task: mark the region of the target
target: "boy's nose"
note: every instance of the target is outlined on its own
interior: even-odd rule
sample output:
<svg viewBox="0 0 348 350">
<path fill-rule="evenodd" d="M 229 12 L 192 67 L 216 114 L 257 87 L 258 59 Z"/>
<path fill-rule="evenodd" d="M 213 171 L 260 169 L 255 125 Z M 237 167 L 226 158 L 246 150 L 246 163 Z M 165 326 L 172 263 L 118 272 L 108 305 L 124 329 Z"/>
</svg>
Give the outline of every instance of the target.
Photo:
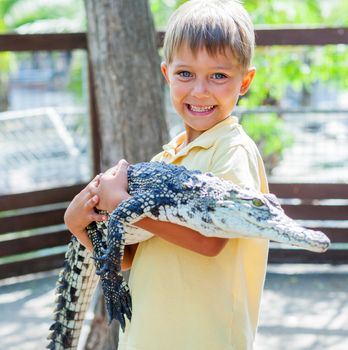
<svg viewBox="0 0 348 350">
<path fill-rule="evenodd" d="M 193 87 L 191 92 L 192 96 L 199 98 L 209 97 L 209 92 L 207 84 L 207 82 L 203 81 L 196 81 Z"/>
</svg>

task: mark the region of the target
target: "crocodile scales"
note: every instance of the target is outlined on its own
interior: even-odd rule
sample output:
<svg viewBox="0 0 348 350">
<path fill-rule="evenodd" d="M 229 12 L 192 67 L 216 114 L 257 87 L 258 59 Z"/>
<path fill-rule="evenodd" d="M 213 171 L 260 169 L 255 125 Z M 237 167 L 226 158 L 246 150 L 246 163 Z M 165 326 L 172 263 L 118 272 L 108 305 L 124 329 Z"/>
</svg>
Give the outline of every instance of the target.
<svg viewBox="0 0 348 350">
<path fill-rule="evenodd" d="M 263 194 L 257 191 L 237 186 L 208 173 L 188 170 L 184 167 L 160 162 L 149 163 L 140 163 L 128 166 L 128 191 L 132 197 L 124 201 L 110 214 L 108 222 L 93 222 L 87 229 L 94 248 L 95 271 L 89 252 L 73 237 L 66 255 L 65 267 L 57 281 L 57 306 L 55 312 L 55 322 L 51 325 L 50 343 L 47 347 L 51 349 L 75 349 L 77 344 L 85 313 L 98 280 L 95 270 L 100 277 L 110 323 L 114 318 L 119 321 L 123 330 L 125 326 L 125 316 L 131 320 L 131 299 L 128 287 L 122 276 L 121 267 L 125 244 L 135 243 L 151 238 L 152 234 L 131 225 L 143 217 L 149 217 L 155 220 L 167 221 L 188 227 L 200 232 L 202 235 L 226 238 L 262 238 L 292 245 L 315 252 L 325 252 L 331 243 L 323 232 L 303 228 L 285 214 L 274 194 Z"/>
</svg>

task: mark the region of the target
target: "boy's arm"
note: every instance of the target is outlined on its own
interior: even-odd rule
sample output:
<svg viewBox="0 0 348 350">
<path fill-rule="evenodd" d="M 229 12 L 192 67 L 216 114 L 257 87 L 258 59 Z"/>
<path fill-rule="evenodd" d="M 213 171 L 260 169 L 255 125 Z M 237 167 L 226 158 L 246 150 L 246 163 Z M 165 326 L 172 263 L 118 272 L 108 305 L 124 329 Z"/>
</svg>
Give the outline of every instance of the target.
<svg viewBox="0 0 348 350">
<path fill-rule="evenodd" d="M 215 237 L 207 237 L 202 235 L 198 232 L 189 228 L 169 222 L 157 221 L 150 218 L 145 218 L 134 223 L 135 226 L 144 229 L 169 242 L 203 255 L 212 257 L 218 255 L 225 246 L 228 240 L 223 238 Z"/>
<path fill-rule="evenodd" d="M 96 213 L 94 209 L 98 203 L 99 199 L 94 193 L 95 189 L 98 185 L 99 175 L 98 175 L 80 192 L 75 196 L 69 205 L 64 215 L 64 221 L 69 230 L 88 250 L 92 252 L 93 250 L 92 244 L 87 234 L 86 228 L 91 222 L 96 221 L 102 221 L 106 220 L 105 216 Z"/>
<path fill-rule="evenodd" d="M 206 256 L 216 256 L 224 247 L 228 240 L 216 237 L 205 237 L 198 232 L 180 225 L 167 222 L 153 220 L 149 218 L 145 218 L 136 222 L 135 226 L 146 230 L 163 239 L 179 246 L 193 251 Z M 98 186 L 95 190 L 94 194 L 98 195 L 99 199 L 98 208 L 111 212 L 124 200 L 130 197 L 127 191 L 128 184 L 127 179 L 127 172 L 128 162 L 121 160 L 118 165 L 117 171 L 107 171 L 99 180 Z M 128 259 L 128 252 L 125 251 L 126 259 Z M 128 267 L 126 262 L 124 268 Z M 134 255 L 134 253 L 131 257 L 131 261 Z"/>
</svg>

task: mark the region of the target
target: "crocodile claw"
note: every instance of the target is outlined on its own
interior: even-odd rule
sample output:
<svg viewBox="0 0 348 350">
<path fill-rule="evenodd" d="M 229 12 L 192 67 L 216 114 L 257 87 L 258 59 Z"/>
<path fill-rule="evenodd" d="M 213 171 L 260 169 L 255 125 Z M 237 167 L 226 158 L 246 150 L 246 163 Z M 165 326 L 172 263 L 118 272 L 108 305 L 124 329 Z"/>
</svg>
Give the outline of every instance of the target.
<svg viewBox="0 0 348 350">
<path fill-rule="evenodd" d="M 127 284 L 123 279 L 122 275 L 117 274 L 111 278 L 102 280 L 102 285 L 104 293 L 107 313 L 108 315 L 108 322 L 110 325 L 113 319 L 117 319 L 118 320 L 123 331 L 125 330 L 126 323 L 125 322 L 125 315 L 130 321 L 132 316 L 132 306 L 130 293 L 129 288 Z"/>
</svg>

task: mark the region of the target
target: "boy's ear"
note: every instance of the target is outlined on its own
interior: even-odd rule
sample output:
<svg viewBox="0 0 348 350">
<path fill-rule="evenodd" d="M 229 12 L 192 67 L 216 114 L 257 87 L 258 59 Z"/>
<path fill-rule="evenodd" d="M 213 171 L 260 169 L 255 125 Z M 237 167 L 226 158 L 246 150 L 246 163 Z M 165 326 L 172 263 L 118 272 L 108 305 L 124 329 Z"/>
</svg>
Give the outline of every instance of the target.
<svg viewBox="0 0 348 350">
<path fill-rule="evenodd" d="M 163 61 L 161 64 L 161 70 L 164 77 L 167 82 L 168 84 L 169 82 L 169 76 L 168 67 L 166 63 L 166 62 Z"/>
<path fill-rule="evenodd" d="M 256 68 L 254 67 L 250 68 L 249 68 L 246 74 L 243 79 L 240 90 L 240 94 L 241 96 L 245 94 L 247 92 L 252 81 L 253 80 L 256 73 Z"/>
</svg>

